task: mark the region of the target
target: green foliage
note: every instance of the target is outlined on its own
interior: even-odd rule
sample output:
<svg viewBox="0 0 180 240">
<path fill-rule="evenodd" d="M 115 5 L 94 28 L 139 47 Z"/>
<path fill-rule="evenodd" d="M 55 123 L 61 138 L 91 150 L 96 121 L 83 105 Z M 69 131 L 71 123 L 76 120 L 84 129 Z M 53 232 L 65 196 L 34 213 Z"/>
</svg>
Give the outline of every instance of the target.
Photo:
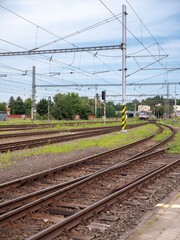
<svg viewBox="0 0 180 240">
<path fill-rule="evenodd" d="M 44 97 L 43 100 L 42 98 L 36 106 L 37 113 L 41 116 L 42 116 L 48 113 L 48 102 Z"/>
<path fill-rule="evenodd" d="M 173 139 L 168 145 L 170 148 L 170 150 L 168 150 L 168 153 L 175 154 L 180 154 L 180 132 L 176 133 L 175 137 Z"/>
<path fill-rule="evenodd" d="M 87 98 L 80 98 L 78 94 L 76 93 L 72 93 L 62 94 L 58 93 L 54 98 L 54 105 L 51 112 L 54 118 L 59 120 L 64 119 L 68 119 L 72 120 L 77 115 L 79 115 L 81 119 L 88 119 L 88 116 L 91 112 L 92 114 L 92 107 L 89 103 L 89 99 Z"/>
<path fill-rule="evenodd" d="M 128 130 L 128 134 L 122 134 L 118 132 L 110 134 L 106 136 L 102 136 L 98 138 L 85 139 L 69 143 L 54 145 L 46 144 L 48 145 L 38 148 L 32 149 L 26 149 L 26 153 L 21 153 L 20 151 L 14 152 L 10 156 L 10 151 L 6 154 L 1 155 L 0 162 L 0 166 L 2 163 L 3 167 L 4 162 L 11 164 L 10 163 L 10 159 L 20 158 L 24 156 L 27 157 L 27 156 L 36 155 L 41 155 L 47 153 L 54 153 L 52 154 L 63 152 L 68 152 L 76 150 L 84 149 L 92 147 L 97 147 L 110 149 L 122 146 L 129 143 L 136 141 L 151 135 L 157 130 L 157 126 L 150 124 L 149 125 L 143 126 L 136 128 L 136 130 L 132 129 Z"/>
<path fill-rule="evenodd" d="M 0 103 L 0 111 L 6 111 L 6 104 L 7 103 L 4 102 Z"/>
<path fill-rule="evenodd" d="M 31 114 L 31 108 L 32 102 L 31 98 L 27 98 L 24 102 L 25 114 L 28 116 L 32 115 Z"/>
<path fill-rule="evenodd" d="M 16 100 L 13 101 L 11 96 L 10 100 L 11 100 L 10 106 L 11 110 L 10 109 L 10 114 L 14 115 L 18 115 L 25 114 L 25 109 L 23 101 L 19 95 Z"/>
<path fill-rule="evenodd" d="M 152 139 L 155 141 L 161 141 L 171 135 L 172 133 L 170 129 L 166 127 L 162 127 L 164 128 L 163 132 L 157 135 Z"/>
</svg>

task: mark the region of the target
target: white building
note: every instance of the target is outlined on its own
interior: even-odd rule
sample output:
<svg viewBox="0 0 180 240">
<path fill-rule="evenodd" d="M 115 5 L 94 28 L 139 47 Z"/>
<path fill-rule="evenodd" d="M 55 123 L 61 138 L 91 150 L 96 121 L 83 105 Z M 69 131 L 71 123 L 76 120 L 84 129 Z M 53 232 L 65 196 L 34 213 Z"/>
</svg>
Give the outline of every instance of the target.
<svg viewBox="0 0 180 240">
<path fill-rule="evenodd" d="M 139 105 L 138 108 L 138 112 L 146 111 L 147 112 L 151 112 L 150 107 L 151 106 L 145 105 Z"/>
<path fill-rule="evenodd" d="M 177 117 L 180 117 L 180 105 L 176 105 L 176 109 L 175 109 L 175 106 L 174 106 L 174 112 L 176 112 L 176 115 Z M 176 110 L 176 111 L 175 110 Z"/>
</svg>

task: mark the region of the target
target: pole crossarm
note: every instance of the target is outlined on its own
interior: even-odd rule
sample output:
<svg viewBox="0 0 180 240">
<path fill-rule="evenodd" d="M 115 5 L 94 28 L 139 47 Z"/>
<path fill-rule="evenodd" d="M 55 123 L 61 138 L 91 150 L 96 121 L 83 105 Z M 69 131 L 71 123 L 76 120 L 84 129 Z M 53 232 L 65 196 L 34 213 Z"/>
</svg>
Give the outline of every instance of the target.
<svg viewBox="0 0 180 240">
<path fill-rule="evenodd" d="M 57 85 L 51 84 L 53 85 L 36 85 L 36 87 L 47 87 L 45 88 L 50 87 L 97 87 L 95 86 L 99 87 L 103 87 L 101 86 L 106 87 L 104 86 L 109 87 L 113 87 L 122 86 L 122 84 L 67 84 Z M 125 85 L 130 86 L 139 86 L 156 85 L 168 85 L 166 84 L 168 83 L 161 82 L 159 82 L 154 83 L 130 83 Z M 169 82 L 168 84 L 171 85 L 180 85 L 180 82 Z"/>
<path fill-rule="evenodd" d="M 167 96 L 167 94 L 132 94 L 128 95 L 129 94 L 125 95 L 129 97 L 132 96 L 138 97 L 151 96 L 158 96 L 156 95 L 161 96 Z M 107 95 L 107 97 L 118 97 L 123 95 L 117 95 L 119 94 L 115 95 Z"/>
<path fill-rule="evenodd" d="M 55 49 L 45 50 L 41 50 L 31 51 L 33 50 L 27 51 L 9 52 L 0 52 L 0 56 L 12 56 L 27 55 L 44 54 L 64 53 L 79 52 L 99 51 L 106 50 L 111 50 L 122 49 L 122 44 L 120 45 L 103 46 L 87 47 L 72 48 L 62 49 Z"/>
</svg>

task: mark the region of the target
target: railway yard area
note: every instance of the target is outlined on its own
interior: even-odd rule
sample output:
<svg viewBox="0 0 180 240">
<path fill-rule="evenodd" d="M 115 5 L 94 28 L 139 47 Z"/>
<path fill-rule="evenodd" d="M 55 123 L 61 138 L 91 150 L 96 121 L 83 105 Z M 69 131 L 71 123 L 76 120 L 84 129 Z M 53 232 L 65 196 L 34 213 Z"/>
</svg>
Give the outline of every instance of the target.
<svg viewBox="0 0 180 240">
<path fill-rule="evenodd" d="M 121 123 L 113 123 L 93 125 L 66 126 L 65 124 L 58 129 L 57 124 L 38 125 L 0 125 L 0 240 L 22 240 L 27 239 L 32 240 L 39 239 L 84 240 L 119 239 L 123 240 L 148 239 L 147 235 L 143 235 L 145 231 L 149 231 L 154 221 L 158 226 L 159 215 L 148 221 L 145 217 L 153 214 L 157 205 L 174 196 L 174 201 L 178 201 L 180 181 L 180 123 L 177 121 L 170 124 L 150 121 L 127 124 L 127 133 L 121 133 Z M 163 229 L 158 232 L 163 238 Z M 144 219 L 146 219 L 145 225 L 141 226 Z"/>
</svg>

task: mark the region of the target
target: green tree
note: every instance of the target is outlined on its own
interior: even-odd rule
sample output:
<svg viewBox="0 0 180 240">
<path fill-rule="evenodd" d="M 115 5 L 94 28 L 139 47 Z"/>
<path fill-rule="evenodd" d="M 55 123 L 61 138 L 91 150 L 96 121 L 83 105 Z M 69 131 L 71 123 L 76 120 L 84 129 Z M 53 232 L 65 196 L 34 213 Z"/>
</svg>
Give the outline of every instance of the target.
<svg viewBox="0 0 180 240">
<path fill-rule="evenodd" d="M 27 98 L 24 102 L 25 114 L 28 116 L 32 115 L 31 114 L 31 108 L 32 102 L 31 98 Z"/>
<path fill-rule="evenodd" d="M 6 104 L 7 103 L 4 102 L 0 103 L 0 111 L 6 111 Z"/>
<path fill-rule="evenodd" d="M 44 97 L 43 100 L 42 98 L 36 106 L 36 107 L 37 112 L 40 116 L 47 115 L 48 111 L 48 102 Z"/>
<path fill-rule="evenodd" d="M 81 119 L 87 119 L 89 114 L 92 112 L 92 109 L 90 104 L 88 98 L 80 98 L 78 94 L 71 92 L 73 93 L 62 94 L 58 93 L 58 94 L 54 96 L 54 105 L 51 112 L 54 117 L 55 118 L 60 120 L 63 119 L 72 119 L 76 116 L 75 115 L 79 114 Z"/>
<path fill-rule="evenodd" d="M 114 103 L 110 101 L 111 102 L 107 102 L 106 105 L 106 115 L 108 118 L 115 117 L 116 117 L 115 107 Z"/>
<path fill-rule="evenodd" d="M 180 105 L 180 99 L 177 99 L 176 102 L 177 105 Z"/>
<path fill-rule="evenodd" d="M 15 100 L 13 96 L 11 96 L 9 100 L 9 106 L 10 110 L 12 107 L 12 105 Z M 10 111 L 11 115 L 12 114 L 12 110 L 11 110 Z"/>
<path fill-rule="evenodd" d="M 12 101 L 11 100 L 10 107 L 11 108 L 10 113 L 13 114 L 18 115 L 25 114 L 25 110 L 23 101 L 19 95 L 16 100 Z"/>
</svg>

